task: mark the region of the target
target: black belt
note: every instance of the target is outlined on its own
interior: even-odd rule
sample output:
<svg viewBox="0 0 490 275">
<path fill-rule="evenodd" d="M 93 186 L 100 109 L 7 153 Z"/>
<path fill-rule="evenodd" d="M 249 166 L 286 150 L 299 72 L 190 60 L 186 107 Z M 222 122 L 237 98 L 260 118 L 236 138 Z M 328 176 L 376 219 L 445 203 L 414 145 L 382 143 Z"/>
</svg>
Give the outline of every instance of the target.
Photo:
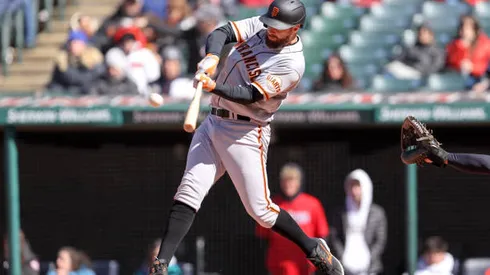
<svg viewBox="0 0 490 275">
<path fill-rule="evenodd" d="M 240 120 L 250 122 L 251 120 L 251 118 L 246 116 L 244 116 L 230 112 L 229 110 L 224 109 L 220 109 L 212 107 L 211 110 L 211 114 L 224 118 Z"/>
</svg>

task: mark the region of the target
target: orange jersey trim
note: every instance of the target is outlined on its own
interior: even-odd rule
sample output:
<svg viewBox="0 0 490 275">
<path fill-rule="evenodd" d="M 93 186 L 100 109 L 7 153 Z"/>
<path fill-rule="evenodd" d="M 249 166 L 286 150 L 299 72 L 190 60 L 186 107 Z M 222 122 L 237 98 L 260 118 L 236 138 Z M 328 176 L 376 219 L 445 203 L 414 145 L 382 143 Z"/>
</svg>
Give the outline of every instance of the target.
<svg viewBox="0 0 490 275">
<path fill-rule="evenodd" d="M 234 21 L 230 21 L 237 37 L 238 43 L 240 43 L 244 40 L 243 39 L 239 30 L 235 22 Z"/>
<path fill-rule="evenodd" d="M 263 180 L 264 196 L 266 200 L 267 204 L 267 209 L 277 213 L 278 215 L 280 211 L 275 209 L 271 206 L 271 202 L 269 198 L 268 199 L 268 194 L 267 189 L 268 191 L 267 178 L 265 168 L 264 157 L 264 153 L 262 139 L 262 128 L 263 127 L 259 126 L 258 133 L 258 138 L 260 154 L 261 169 L 262 173 Z"/>
<path fill-rule="evenodd" d="M 267 99 L 265 100 L 269 100 L 270 98 L 269 94 L 266 91 L 258 82 L 253 82 L 252 85 L 257 88 L 262 95 Z"/>
</svg>

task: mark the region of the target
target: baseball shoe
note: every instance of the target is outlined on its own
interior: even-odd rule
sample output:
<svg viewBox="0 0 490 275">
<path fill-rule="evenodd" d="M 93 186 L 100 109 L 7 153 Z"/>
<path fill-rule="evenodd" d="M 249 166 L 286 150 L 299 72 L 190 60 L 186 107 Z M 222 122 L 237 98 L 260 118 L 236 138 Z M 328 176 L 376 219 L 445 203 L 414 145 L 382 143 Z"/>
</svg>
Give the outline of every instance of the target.
<svg viewBox="0 0 490 275">
<path fill-rule="evenodd" d="M 344 270 L 339 260 L 332 255 L 328 246 L 324 240 L 319 238 L 315 240 L 319 243 L 317 245 L 311 254 L 308 258 L 317 268 L 319 270 L 324 274 L 329 275 L 344 275 Z"/>
<path fill-rule="evenodd" d="M 150 275 L 168 275 L 168 263 L 164 260 L 156 258 L 155 257 L 155 261 L 154 261 L 150 270 Z"/>
</svg>

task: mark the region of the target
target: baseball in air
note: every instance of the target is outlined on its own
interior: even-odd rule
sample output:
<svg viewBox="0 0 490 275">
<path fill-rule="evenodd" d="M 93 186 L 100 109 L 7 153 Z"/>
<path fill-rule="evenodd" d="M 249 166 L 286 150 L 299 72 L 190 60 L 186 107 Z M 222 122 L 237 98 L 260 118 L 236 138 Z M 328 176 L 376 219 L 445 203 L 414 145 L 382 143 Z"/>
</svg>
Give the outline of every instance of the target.
<svg viewBox="0 0 490 275">
<path fill-rule="evenodd" d="M 150 104 L 154 107 L 161 107 L 159 106 L 163 105 L 164 101 L 163 97 L 159 94 L 155 93 L 151 93 L 149 99 Z"/>
</svg>

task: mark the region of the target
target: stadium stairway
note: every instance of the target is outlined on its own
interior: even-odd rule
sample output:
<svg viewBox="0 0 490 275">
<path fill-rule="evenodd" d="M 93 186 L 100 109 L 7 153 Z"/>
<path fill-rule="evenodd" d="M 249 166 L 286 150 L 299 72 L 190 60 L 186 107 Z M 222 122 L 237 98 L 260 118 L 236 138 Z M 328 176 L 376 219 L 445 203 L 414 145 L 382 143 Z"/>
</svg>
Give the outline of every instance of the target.
<svg viewBox="0 0 490 275">
<path fill-rule="evenodd" d="M 62 21 L 55 10 L 52 25 L 52 29 L 38 34 L 36 47 L 24 50 L 23 59 L 21 63 L 15 62 L 10 66 L 10 75 L 0 80 L 0 86 L 2 91 L 13 92 L 24 92 L 41 91 L 50 79 L 54 64 L 54 59 L 62 45 L 67 40 L 70 20 L 71 16 L 77 12 L 92 16 L 102 22 L 104 18 L 113 13 L 119 4 L 119 0 L 78 0 L 78 4 L 74 5 L 68 5 L 65 11 L 65 16 Z"/>
</svg>

